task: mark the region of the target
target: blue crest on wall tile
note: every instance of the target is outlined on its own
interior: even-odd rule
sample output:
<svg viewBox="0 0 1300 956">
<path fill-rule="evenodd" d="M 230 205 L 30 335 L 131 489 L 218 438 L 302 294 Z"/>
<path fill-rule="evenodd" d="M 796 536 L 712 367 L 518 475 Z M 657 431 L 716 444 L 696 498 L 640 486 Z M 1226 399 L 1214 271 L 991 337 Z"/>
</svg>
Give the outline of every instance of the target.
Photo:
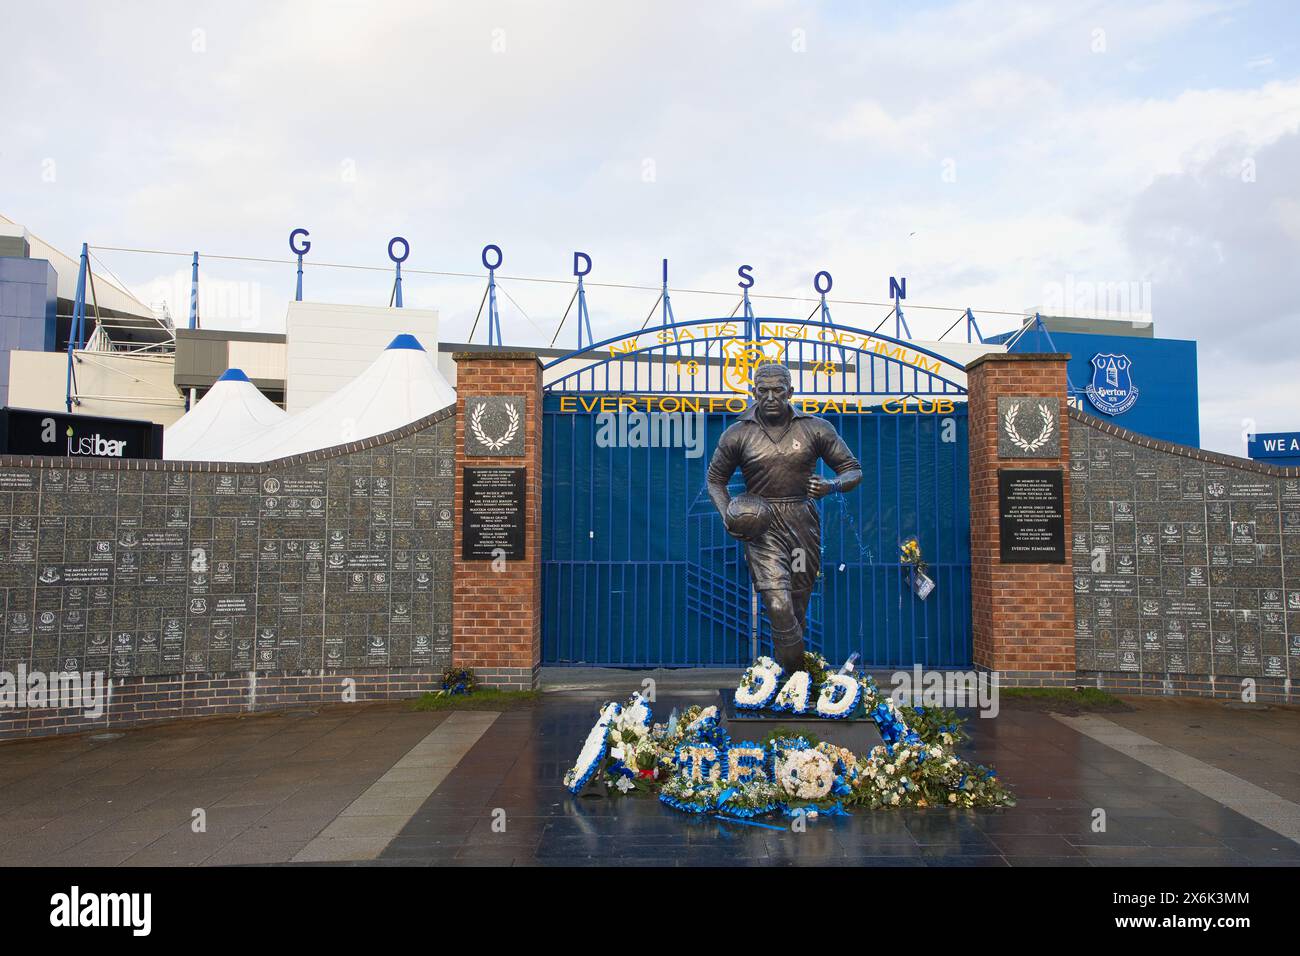
<svg viewBox="0 0 1300 956">
<path fill-rule="evenodd" d="M 1106 415 L 1116 416 L 1127 411 L 1137 402 L 1139 390 L 1133 383 L 1131 375 L 1132 362 L 1127 355 L 1110 353 L 1099 353 L 1092 358 L 1093 373 L 1091 382 L 1085 389 L 1085 393 L 1093 406 Z"/>
</svg>

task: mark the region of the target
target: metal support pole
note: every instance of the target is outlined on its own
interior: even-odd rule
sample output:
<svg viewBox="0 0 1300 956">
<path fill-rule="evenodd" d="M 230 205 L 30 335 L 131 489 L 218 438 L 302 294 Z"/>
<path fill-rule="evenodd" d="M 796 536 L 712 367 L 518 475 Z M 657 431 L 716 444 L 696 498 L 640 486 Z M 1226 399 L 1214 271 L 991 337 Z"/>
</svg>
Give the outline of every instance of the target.
<svg viewBox="0 0 1300 956">
<path fill-rule="evenodd" d="M 584 327 L 589 345 L 594 344 L 594 336 L 590 321 L 582 276 L 578 276 L 578 287 L 577 291 L 578 313 L 577 319 L 578 329 L 578 349 L 583 350 Z"/>
<path fill-rule="evenodd" d="M 410 249 L 409 244 L 405 238 L 396 236 L 389 240 L 387 250 L 389 258 L 395 264 L 395 279 L 391 301 L 397 308 L 403 308 L 403 303 L 401 273 L 401 265 L 409 256 Z M 395 255 L 394 246 L 399 243 L 402 245 L 403 252 L 401 256 Z"/>
<path fill-rule="evenodd" d="M 67 412 L 72 413 L 73 401 L 75 349 L 78 348 L 84 325 L 86 284 L 89 269 L 88 258 L 88 243 L 83 243 L 80 258 L 73 313 L 70 324 L 67 349 L 66 391 L 65 402 Z"/>
<path fill-rule="evenodd" d="M 901 333 L 904 333 L 908 339 L 911 339 L 910 329 L 907 324 L 900 304 L 897 298 L 895 300 L 895 338 L 901 338 L 900 327 L 901 325 Z"/>
<path fill-rule="evenodd" d="M 488 345 L 504 345 L 497 302 L 495 279 L 495 269 L 489 269 L 488 296 Z"/>
<path fill-rule="evenodd" d="M 981 344 L 985 341 L 981 331 L 973 315 L 972 309 L 968 308 L 965 313 L 966 317 L 966 330 L 968 343 L 972 342 L 972 328 L 976 337 Z"/>
<path fill-rule="evenodd" d="M 831 359 L 831 348 L 827 337 L 833 337 L 832 326 L 833 322 L 826 298 L 832 287 L 832 275 L 827 271 L 823 270 L 814 276 L 814 289 L 820 296 L 819 308 L 820 316 L 820 321 L 823 327 L 820 337 L 823 343 L 822 352 L 822 358 L 823 362 L 829 363 Z M 845 358 L 841 348 L 841 359 Z"/>
<path fill-rule="evenodd" d="M 199 271 L 199 253 L 195 250 L 192 261 L 192 280 L 188 326 L 190 330 L 198 327 L 199 319 L 199 301 L 198 297 Z"/>
<path fill-rule="evenodd" d="M 488 306 L 488 344 L 500 346 L 504 344 L 500 321 L 495 282 L 495 270 L 503 264 L 503 253 L 499 246 L 489 243 L 481 250 L 481 260 L 488 273 L 488 283 L 484 298 Z M 491 258 L 489 253 L 495 253 L 495 259 Z M 480 313 L 484 305 L 480 302 Z"/>
<path fill-rule="evenodd" d="M 1039 350 L 1043 351 L 1041 343 L 1045 337 L 1048 347 L 1046 351 L 1055 352 L 1056 348 L 1050 332 L 1042 321 L 1040 312 L 1035 312 L 1034 321 L 1035 332 L 1038 337 L 1037 341 L 1040 343 Z"/>
<path fill-rule="evenodd" d="M 304 254 L 310 250 L 309 231 L 301 226 L 292 230 L 289 235 L 289 249 L 297 256 L 297 271 L 295 297 L 295 301 L 301 302 L 303 297 L 303 268 Z"/>
<path fill-rule="evenodd" d="M 79 264 L 78 281 L 74 308 L 73 327 L 70 331 L 72 341 L 76 342 L 78 348 L 84 347 L 86 312 L 86 291 L 88 280 L 93 282 L 90 272 L 88 253 L 88 244 L 83 243 Z"/>
<path fill-rule="evenodd" d="M 591 272 L 592 266 L 591 256 L 583 252 L 575 250 L 573 254 L 573 274 L 577 279 L 577 288 L 575 298 L 578 304 L 578 350 L 583 348 L 584 328 L 589 346 L 595 344 L 586 299 L 583 277 Z"/>
<path fill-rule="evenodd" d="M 667 343 L 668 328 L 675 324 L 675 316 L 671 304 L 668 283 L 668 259 L 662 259 L 661 328 L 664 336 L 663 341 Z M 680 360 L 682 354 L 681 344 L 679 340 L 676 344 L 677 355 Z"/>
<path fill-rule="evenodd" d="M 661 317 L 661 327 L 666 331 L 669 326 L 675 323 L 675 319 L 671 305 L 668 284 L 668 261 L 665 257 L 662 261 L 662 287 L 661 300 L 662 304 Z"/>
</svg>

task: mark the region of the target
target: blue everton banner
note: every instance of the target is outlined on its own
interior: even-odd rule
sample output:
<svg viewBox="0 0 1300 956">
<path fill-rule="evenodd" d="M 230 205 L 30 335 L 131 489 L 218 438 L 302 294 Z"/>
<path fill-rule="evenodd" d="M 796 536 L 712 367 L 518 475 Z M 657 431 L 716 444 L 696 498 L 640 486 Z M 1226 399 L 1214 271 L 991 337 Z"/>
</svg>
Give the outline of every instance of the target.
<svg viewBox="0 0 1300 956">
<path fill-rule="evenodd" d="M 1262 433 L 1248 436 L 1248 456 L 1252 459 L 1300 459 L 1300 432 L 1288 432 L 1284 433 Z"/>
</svg>

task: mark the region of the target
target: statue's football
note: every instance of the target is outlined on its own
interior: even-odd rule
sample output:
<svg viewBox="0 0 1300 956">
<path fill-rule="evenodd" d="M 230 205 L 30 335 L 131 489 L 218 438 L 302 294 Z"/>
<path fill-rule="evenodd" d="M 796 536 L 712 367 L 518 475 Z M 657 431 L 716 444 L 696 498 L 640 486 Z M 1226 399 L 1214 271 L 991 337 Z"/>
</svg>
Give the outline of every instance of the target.
<svg viewBox="0 0 1300 956">
<path fill-rule="evenodd" d="M 726 510 L 726 526 L 729 533 L 735 537 L 745 541 L 753 541 L 764 533 L 771 524 L 773 517 L 772 507 L 766 499 L 760 496 L 748 493 L 744 493 L 731 498 Z"/>
</svg>

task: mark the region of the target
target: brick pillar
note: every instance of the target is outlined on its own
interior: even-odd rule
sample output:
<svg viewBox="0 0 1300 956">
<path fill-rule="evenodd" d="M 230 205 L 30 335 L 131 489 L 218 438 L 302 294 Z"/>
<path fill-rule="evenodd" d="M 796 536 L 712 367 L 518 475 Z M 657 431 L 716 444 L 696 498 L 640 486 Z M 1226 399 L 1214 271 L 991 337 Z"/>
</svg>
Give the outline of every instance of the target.
<svg viewBox="0 0 1300 956">
<path fill-rule="evenodd" d="M 537 684 L 541 645 L 541 566 L 542 384 L 541 365 L 535 352 L 455 352 L 457 371 L 455 511 L 453 567 L 453 658 L 456 665 L 472 667 L 483 685 L 513 689 L 533 689 Z M 507 561 L 496 571 L 491 559 L 467 560 L 463 557 L 465 468 L 525 468 L 524 559 Z M 477 405 L 484 404 L 488 410 L 481 420 L 480 433 L 497 442 L 507 434 L 510 420 L 502 413 L 510 399 L 521 399 L 525 405 L 520 431 L 500 448 L 490 449 L 474 436 L 469 417 Z"/>
<path fill-rule="evenodd" d="M 1074 686 L 1075 669 L 1073 576 L 1069 553 L 1071 538 L 1068 399 L 1065 354 L 992 354 L 983 355 L 968 365 L 973 646 L 975 666 L 980 670 L 999 671 L 1003 684 L 1031 686 Z M 1003 563 L 1001 559 L 998 469 L 1058 469 L 1062 470 L 1066 563 Z M 1004 433 L 1000 452 L 999 398 L 1037 398 L 1049 401 L 1025 404 L 1026 415 L 1018 416 L 1019 427 L 1035 440 L 1042 424 L 1034 414 L 1040 406 L 1055 407 L 1059 449 L 1049 440 L 1045 448 L 1027 452 L 1015 447 Z"/>
</svg>

